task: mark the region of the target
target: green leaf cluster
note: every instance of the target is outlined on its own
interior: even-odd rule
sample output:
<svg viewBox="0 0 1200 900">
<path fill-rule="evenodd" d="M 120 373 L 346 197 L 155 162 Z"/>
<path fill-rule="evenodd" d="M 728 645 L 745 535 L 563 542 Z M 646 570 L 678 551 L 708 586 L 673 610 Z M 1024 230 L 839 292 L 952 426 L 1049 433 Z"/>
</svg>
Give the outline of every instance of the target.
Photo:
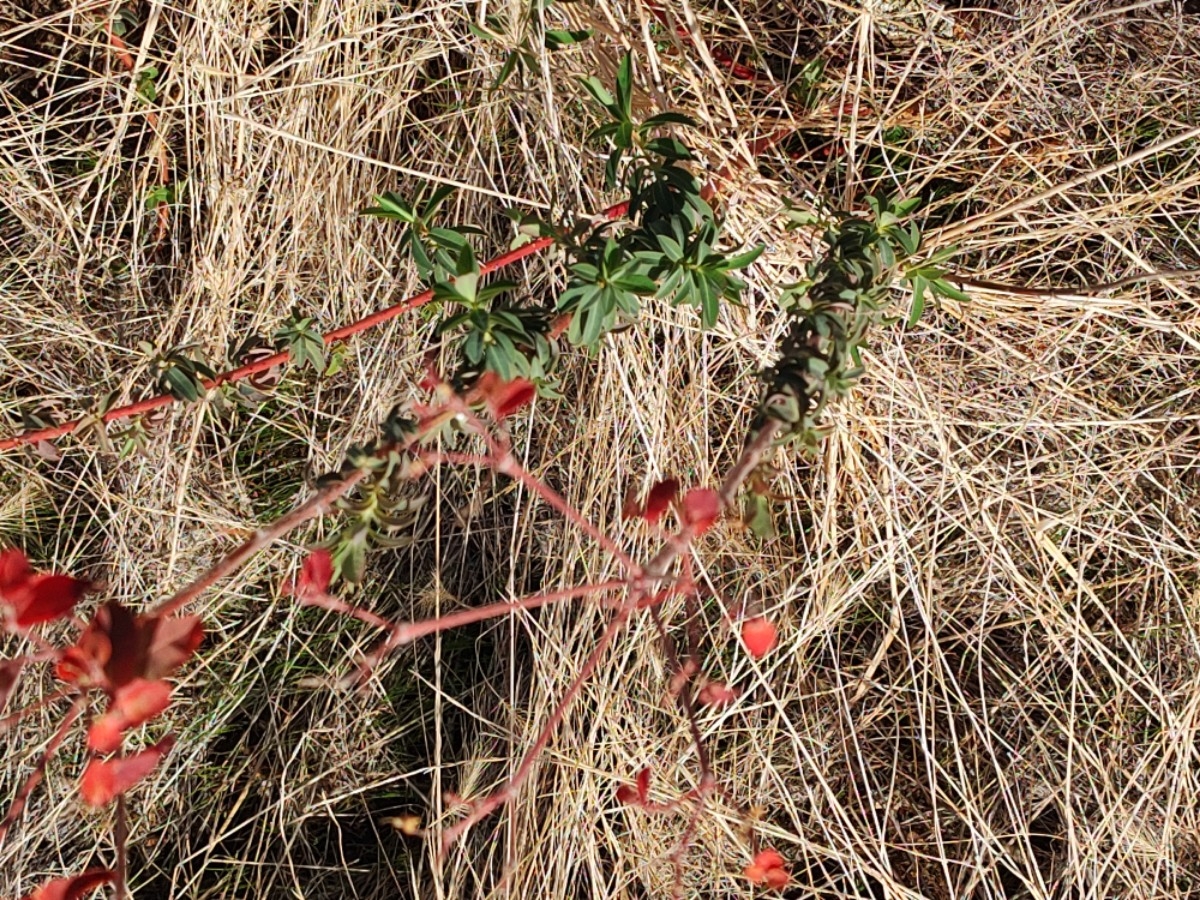
<svg viewBox="0 0 1200 900">
<path fill-rule="evenodd" d="M 862 373 L 861 351 L 872 328 L 884 320 L 891 287 L 898 281 L 906 281 L 914 287 L 914 304 L 907 319 L 914 324 L 921 314 L 924 289 L 963 300 L 967 297 L 944 281 L 944 271 L 938 266 L 956 253 L 952 247 L 918 261 L 912 261 L 920 252 L 922 237 L 915 221 L 904 221 L 919 207 L 919 198 L 900 201 L 869 196 L 867 217 L 844 212 L 816 213 L 789 206 L 786 211 L 789 229 L 820 226 L 823 251 L 808 266 L 804 280 L 785 286 L 780 303 L 791 319 L 781 344 L 779 361 L 763 373 L 766 388 L 758 409 L 758 425 L 770 418 L 783 424 L 786 435 L 812 447 L 825 435 L 819 419 L 829 400 L 847 394 Z"/>
<path fill-rule="evenodd" d="M 185 346 L 158 353 L 149 343 L 141 342 L 141 349 L 152 357 L 150 365 L 159 389 L 184 402 L 197 402 L 207 389 L 202 379 L 212 380 L 216 377 L 214 371 L 201 359 L 188 355 L 189 346 Z"/>
<path fill-rule="evenodd" d="M 303 315 L 297 308 L 291 314 L 282 327 L 273 334 L 276 348 L 281 351 L 285 349 L 289 352 L 291 362 L 299 368 L 310 366 L 319 373 L 325 371 L 325 345 L 323 336 L 317 328 L 313 317 Z"/>
<path fill-rule="evenodd" d="M 399 221 L 404 224 L 399 237 L 401 251 L 410 253 L 422 279 L 427 283 L 444 278 L 454 270 L 457 258 L 467 243 L 469 235 L 483 233 L 470 225 L 452 229 L 433 225 L 434 219 L 447 199 L 455 192 L 453 185 L 439 185 L 426 201 L 420 194 L 412 204 L 396 194 L 390 192 L 374 197 L 374 205 L 363 209 L 361 215 Z"/>
</svg>

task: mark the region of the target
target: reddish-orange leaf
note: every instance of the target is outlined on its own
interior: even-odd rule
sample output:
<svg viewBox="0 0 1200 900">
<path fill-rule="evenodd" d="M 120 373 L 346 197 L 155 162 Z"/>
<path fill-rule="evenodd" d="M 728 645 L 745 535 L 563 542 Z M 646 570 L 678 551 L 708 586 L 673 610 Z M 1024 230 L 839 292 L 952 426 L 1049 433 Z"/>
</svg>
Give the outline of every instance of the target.
<svg viewBox="0 0 1200 900">
<path fill-rule="evenodd" d="M 145 679 L 156 680 L 169 675 L 190 659 L 203 640 L 204 635 L 202 621 L 199 616 L 166 617 L 158 616 L 143 616 L 138 618 L 138 626 L 150 630 L 145 664 L 140 674 Z"/>
<path fill-rule="evenodd" d="M 776 889 L 780 889 L 786 886 L 789 880 L 789 875 L 784 858 L 776 851 L 772 849 L 767 849 L 759 852 L 744 870 L 745 876 L 755 885 L 760 885 Z"/>
<path fill-rule="evenodd" d="M 679 483 L 674 479 L 669 478 L 656 484 L 650 489 L 642 516 L 650 523 L 654 524 L 658 521 L 674 501 L 679 489 Z"/>
<path fill-rule="evenodd" d="M 764 617 L 757 617 L 748 620 L 742 624 L 741 634 L 742 640 L 749 653 L 757 659 L 761 659 L 775 646 L 777 639 L 777 628 L 772 622 Z"/>
<path fill-rule="evenodd" d="M 24 900 L 79 900 L 102 885 L 114 883 L 115 879 L 115 872 L 108 870 L 91 870 L 79 875 L 50 881 L 36 889 Z"/>
<path fill-rule="evenodd" d="M 321 548 L 310 553 L 303 564 L 299 575 L 295 582 L 292 592 L 301 599 L 326 594 L 333 574 L 333 565 L 331 553 L 328 549 Z"/>
<path fill-rule="evenodd" d="M 506 381 L 491 371 L 487 371 L 477 380 L 471 394 L 486 403 L 494 418 L 502 420 L 529 403 L 536 397 L 536 387 L 530 380 L 520 377 Z"/>
<path fill-rule="evenodd" d="M 45 573 L 33 574 L 23 553 L 17 549 L 0 552 L 0 598 L 11 610 L 12 621 L 17 628 L 25 629 L 41 623 L 62 618 L 70 612 L 89 587 L 87 583 L 65 575 Z"/>
<path fill-rule="evenodd" d="M 170 702 L 171 686 L 165 682 L 142 679 L 135 679 L 117 690 L 106 713 L 93 723 L 89 730 L 88 743 L 92 750 L 104 753 L 113 752 L 119 748 L 123 733 L 148 721 L 166 709 Z"/>
<path fill-rule="evenodd" d="M 38 574 L 28 579 L 24 601 L 17 611 L 16 622 L 19 627 L 26 628 L 45 622 L 56 620 L 68 615 L 89 587 L 87 583 L 62 574 Z"/>
<path fill-rule="evenodd" d="M 684 521 L 695 529 L 697 535 L 705 533 L 720 516 L 722 508 L 721 500 L 716 491 L 709 489 L 698 488 L 690 490 L 684 497 L 682 505 Z"/>
<path fill-rule="evenodd" d="M 91 760 L 81 777 L 80 792 L 85 802 L 93 806 L 102 806 L 108 804 L 119 795 L 134 787 L 156 767 L 161 759 L 173 747 L 174 737 L 168 736 L 152 747 L 131 756 L 106 760 Z"/>
<path fill-rule="evenodd" d="M 617 788 L 616 797 L 619 802 L 626 805 L 637 805 L 639 801 L 637 790 L 635 786 L 628 784 L 622 784 Z"/>
<path fill-rule="evenodd" d="M 61 653 L 56 670 L 58 678 L 84 688 L 100 687 L 111 694 L 136 679 L 157 680 L 169 675 L 190 658 L 203 639 L 201 620 L 197 616 L 169 617 L 154 615 L 136 616 L 127 608 L 116 602 L 110 602 L 98 609 L 75 645 Z"/>
<path fill-rule="evenodd" d="M 0 596 L 24 582 L 31 573 L 25 554 L 16 548 L 0 552 Z"/>
</svg>

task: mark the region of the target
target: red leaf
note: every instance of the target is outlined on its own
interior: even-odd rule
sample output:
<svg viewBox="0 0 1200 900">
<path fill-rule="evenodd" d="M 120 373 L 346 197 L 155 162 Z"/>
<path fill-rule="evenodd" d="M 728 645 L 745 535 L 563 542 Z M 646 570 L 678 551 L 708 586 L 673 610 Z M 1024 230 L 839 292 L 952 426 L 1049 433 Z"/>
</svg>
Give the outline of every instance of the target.
<svg viewBox="0 0 1200 900">
<path fill-rule="evenodd" d="M 0 596 L 4 596 L 9 591 L 24 583 L 31 573 L 27 558 L 20 550 L 13 549 L 0 552 Z"/>
<path fill-rule="evenodd" d="M 777 639 L 777 628 L 772 622 L 764 617 L 757 617 L 748 620 L 742 624 L 741 634 L 742 640 L 748 651 L 754 658 L 761 659 L 775 646 Z"/>
<path fill-rule="evenodd" d="M 772 849 L 765 849 L 756 854 L 753 860 L 744 870 L 745 876 L 755 885 L 764 885 L 771 888 L 780 889 L 786 886 L 789 880 L 789 875 L 784 858 L 776 851 Z"/>
<path fill-rule="evenodd" d="M 697 698 L 700 703 L 707 706 L 720 707 L 727 705 L 737 699 L 740 692 L 735 688 L 721 682 L 709 682 L 702 687 L 697 694 Z"/>
<path fill-rule="evenodd" d="M 302 566 L 301 571 L 292 588 L 292 592 L 301 599 L 318 595 L 326 594 L 333 574 L 333 565 L 331 553 L 328 549 L 320 548 L 309 554 Z"/>
<path fill-rule="evenodd" d="M 23 553 L 17 549 L 0 552 L 0 597 L 11 609 L 13 622 L 18 629 L 25 629 L 41 623 L 61 618 L 68 614 L 89 587 L 88 583 L 60 574 L 33 574 Z"/>
<path fill-rule="evenodd" d="M 626 805 L 638 805 L 639 801 L 636 787 L 629 784 L 622 784 L 617 788 L 616 797 L 619 802 Z"/>
<path fill-rule="evenodd" d="M 64 617 L 69 614 L 79 600 L 88 589 L 88 584 L 66 575 L 54 574 L 39 574 L 29 578 L 26 585 L 27 594 L 24 605 L 17 611 L 17 625 L 23 628 Z"/>
<path fill-rule="evenodd" d="M 694 528 L 697 535 L 705 533 L 721 515 L 722 505 L 720 498 L 716 491 L 709 489 L 696 488 L 689 491 L 683 498 L 683 517 L 686 523 Z"/>
<path fill-rule="evenodd" d="M 199 616 L 168 617 L 154 616 L 137 617 L 139 627 L 148 628 L 150 632 L 145 663 L 140 673 L 144 678 L 152 680 L 160 679 L 172 673 L 190 659 L 203 640 L 204 635 L 202 621 Z"/>
<path fill-rule="evenodd" d="M 651 779 L 651 769 L 647 767 L 640 771 L 637 777 L 636 785 L 624 784 L 617 788 L 616 796 L 619 802 L 628 805 L 636 805 L 643 806 L 648 803 L 648 795 Z"/>
<path fill-rule="evenodd" d="M 471 393 L 486 403 L 494 418 L 502 420 L 529 403 L 536 397 L 536 386 L 529 380 L 521 377 L 508 381 L 504 381 L 492 371 L 487 371 L 477 381 Z"/>
<path fill-rule="evenodd" d="M 34 890 L 25 900 L 79 900 L 102 885 L 114 883 L 116 877 L 115 872 L 108 870 L 90 870 L 82 874 L 67 878 L 53 880 Z"/>
<path fill-rule="evenodd" d="M 192 656 L 203 639 L 203 627 L 198 616 L 168 617 L 153 615 L 135 616 L 128 608 L 112 601 L 98 609 L 75 645 L 61 654 L 55 673 L 60 679 L 84 688 L 100 687 L 112 694 L 135 679 L 158 680 L 172 673 Z"/>
<path fill-rule="evenodd" d="M 89 727 L 88 744 L 93 751 L 105 753 L 113 752 L 119 748 L 123 733 L 144 723 L 164 711 L 170 703 L 171 687 L 167 682 L 135 679 L 117 690 L 110 704 L 109 710 Z"/>
<path fill-rule="evenodd" d="M 642 516 L 651 524 L 655 524 L 669 507 L 674 500 L 679 490 L 679 483 L 674 479 L 669 478 L 651 487 Z"/>
<path fill-rule="evenodd" d="M 131 756 L 107 760 L 92 760 L 85 769 L 80 781 L 80 793 L 85 802 L 93 806 L 104 806 L 136 785 L 150 773 L 174 744 L 174 737 L 167 736 L 154 746 Z"/>
<path fill-rule="evenodd" d="M 647 767 L 640 771 L 637 777 L 637 788 L 639 799 L 643 802 L 647 802 L 652 773 L 650 768 Z"/>
</svg>

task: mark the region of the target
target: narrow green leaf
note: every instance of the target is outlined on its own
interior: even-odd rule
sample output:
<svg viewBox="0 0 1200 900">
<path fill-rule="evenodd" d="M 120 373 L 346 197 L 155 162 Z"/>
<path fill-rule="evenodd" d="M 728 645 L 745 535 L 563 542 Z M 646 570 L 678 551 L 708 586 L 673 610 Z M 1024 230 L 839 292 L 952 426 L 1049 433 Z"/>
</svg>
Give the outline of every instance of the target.
<svg viewBox="0 0 1200 900">
<path fill-rule="evenodd" d="M 597 102 L 615 116 L 619 118 L 616 105 L 612 95 L 596 76 L 588 76 L 580 80 L 582 85 Z"/>
<path fill-rule="evenodd" d="M 619 118 L 626 122 L 631 121 L 632 89 L 632 61 L 631 54 L 627 52 L 623 56 L 619 65 L 616 80 L 617 101 L 619 109 Z"/>
<path fill-rule="evenodd" d="M 919 322 L 925 307 L 925 293 L 928 283 L 923 276 L 917 275 L 910 278 L 913 292 L 913 299 L 907 319 L 907 327 L 912 328 Z"/>
</svg>

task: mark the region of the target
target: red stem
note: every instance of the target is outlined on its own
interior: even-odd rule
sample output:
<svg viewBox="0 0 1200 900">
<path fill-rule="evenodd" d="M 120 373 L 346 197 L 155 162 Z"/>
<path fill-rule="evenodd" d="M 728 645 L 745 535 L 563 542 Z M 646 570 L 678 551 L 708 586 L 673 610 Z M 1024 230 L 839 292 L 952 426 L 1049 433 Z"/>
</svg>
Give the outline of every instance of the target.
<svg viewBox="0 0 1200 900">
<path fill-rule="evenodd" d="M 433 295 L 431 290 L 426 290 L 385 309 L 327 333 L 323 337 L 324 343 L 328 345 L 376 327 L 429 302 Z M 289 352 L 283 351 L 250 364 L 219 374 L 213 379 L 201 379 L 206 389 L 237 382 L 290 361 Z M 0 452 L 45 440 L 52 440 L 75 432 L 86 419 L 82 418 L 61 425 L 23 432 L 8 439 L 0 440 Z M 481 274 L 488 274 L 541 251 L 553 243 L 553 238 L 544 237 L 500 255 L 482 264 L 480 270 Z M 177 399 L 169 394 L 163 394 L 107 411 L 101 418 L 105 423 L 137 416 L 174 403 Z M 605 209 L 598 217 L 610 220 L 618 218 L 628 211 L 628 202 L 623 202 Z"/>
<path fill-rule="evenodd" d="M 626 606 L 615 615 L 598 640 L 595 646 L 547 719 L 534 743 L 525 754 L 517 770 L 505 784 L 486 797 L 473 803 L 468 814 L 444 832 L 441 845 L 443 854 L 469 828 L 506 803 L 525 781 L 580 690 L 596 669 L 604 654 L 616 636 L 626 625 L 633 611 L 632 606 Z"/>
</svg>

